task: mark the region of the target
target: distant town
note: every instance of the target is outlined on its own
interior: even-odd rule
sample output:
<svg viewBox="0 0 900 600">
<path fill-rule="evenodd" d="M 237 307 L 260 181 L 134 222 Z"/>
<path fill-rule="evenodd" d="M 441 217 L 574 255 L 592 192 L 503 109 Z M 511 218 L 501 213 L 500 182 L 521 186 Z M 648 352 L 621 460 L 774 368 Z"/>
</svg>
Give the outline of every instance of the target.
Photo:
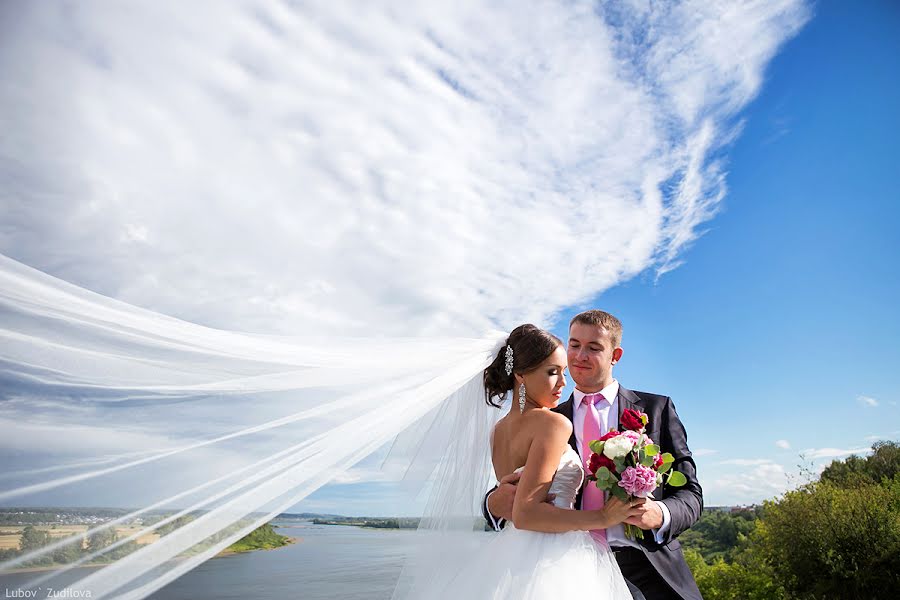
<svg viewBox="0 0 900 600">
<path fill-rule="evenodd" d="M 135 517 L 127 517 L 135 510 L 112 508 L 58 508 L 54 507 L 0 508 L 0 563 L 19 558 L 17 569 L 54 568 L 65 564 L 98 565 L 107 564 L 158 540 L 200 516 L 201 512 L 179 514 L 176 510 L 148 512 Z M 270 523 L 265 523 L 228 546 L 219 554 L 228 554 L 280 547 L 295 542 L 294 538 L 278 534 Z M 186 554 L 197 553 L 235 535 L 253 524 L 255 518 L 250 516 L 192 547 Z M 35 552 L 52 544 L 55 548 L 39 553 Z M 106 527 L 102 525 L 118 521 Z"/>
</svg>

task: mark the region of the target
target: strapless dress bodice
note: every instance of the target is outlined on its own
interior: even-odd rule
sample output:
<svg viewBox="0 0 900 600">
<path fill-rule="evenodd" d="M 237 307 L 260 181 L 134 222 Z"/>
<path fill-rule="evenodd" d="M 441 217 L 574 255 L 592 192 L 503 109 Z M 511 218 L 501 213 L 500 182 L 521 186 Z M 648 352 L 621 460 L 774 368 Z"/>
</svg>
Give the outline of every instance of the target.
<svg viewBox="0 0 900 600">
<path fill-rule="evenodd" d="M 584 481 L 584 471 L 579 454 L 568 445 L 561 457 L 559 465 L 551 482 L 548 495 L 553 497 L 552 504 L 560 508 L 573 509 L 577 494 Z M 521 472 L 525 467 L 520 467 L 514 472 Z"/>
</svg>

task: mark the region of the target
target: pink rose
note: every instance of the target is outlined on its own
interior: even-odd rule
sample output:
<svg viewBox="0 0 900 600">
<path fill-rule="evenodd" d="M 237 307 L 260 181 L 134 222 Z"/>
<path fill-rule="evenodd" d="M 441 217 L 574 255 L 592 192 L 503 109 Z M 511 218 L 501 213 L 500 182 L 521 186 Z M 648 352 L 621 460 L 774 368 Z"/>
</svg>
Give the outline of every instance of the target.
<svg viewBox="0 0 900 600">
<path fill-rule="evenodd" d="M 639 465 L 627 467 L 621 475 L 618 485 L 631 495 L 635 497 L 645 497 L 656 489 L 657 485 L 657 473 L 651 468 Z"/>
<path fill-rule="evenodd" d="M 637 444 L 640 440 L 641 435 L 635 431 L 627 430 L 620 435 L 630 440 L 633 446 Z"/>
</svg>

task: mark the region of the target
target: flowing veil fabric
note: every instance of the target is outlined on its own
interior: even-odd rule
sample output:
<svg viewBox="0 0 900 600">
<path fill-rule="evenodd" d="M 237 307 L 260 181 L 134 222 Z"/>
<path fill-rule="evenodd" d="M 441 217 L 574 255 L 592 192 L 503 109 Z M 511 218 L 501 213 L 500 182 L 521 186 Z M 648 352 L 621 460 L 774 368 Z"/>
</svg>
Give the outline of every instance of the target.
<svg viewBox="0 0 900 600">
<path fill-rule="evenodd" d="M 109 564 L 65 585 L 73 592 L 90 591 L 92 598 L 143 598 L 214 555 L 394 439 L 385 468 L 402 469 L 407 480 L 430 486 L 431 493 L 422 528 L 449 541 L 455 532 L 471 543 L 479 496 L 490 479 L 488 436 L 498 412 L 484 404 L 481 375 L 504 335 L 492 332 L 481 339 L 310 339 L 238 333 L 212 329 L 157 314 L 90 292 L 0 256 L 0 373 L 3 391 L 0 423 L 23 444 L 63 437 L 74 458 L 69 463 L 10 470 L 0 482 L 0 501 L 47 499 L 88 502 L 99 488 L 136 508 L 132 512 L 88 529 L 86 537 L 124 523 L 147 522 L 139 530 L 56 571 L 36 575 L 29 585 L 52 585 L 55 578 L 79 564 L 116 556 Z M 72 536 L 0 563 L 0 573 L 82 540 Z M 158 541 L 137 547 L 134 541 L 149 534 L 160 535 Z M 29 421 L 29 410 L 40 405 L 42 421 Z"/>
</svg>

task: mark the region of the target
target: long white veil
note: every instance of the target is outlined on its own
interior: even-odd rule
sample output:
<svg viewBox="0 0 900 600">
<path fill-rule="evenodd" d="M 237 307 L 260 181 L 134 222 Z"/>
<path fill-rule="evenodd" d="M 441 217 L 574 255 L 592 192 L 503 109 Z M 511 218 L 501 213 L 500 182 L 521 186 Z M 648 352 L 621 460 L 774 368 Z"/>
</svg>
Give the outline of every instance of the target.
<svg viewBox="0 0 900 600">
<path fill-rule="evenodd" d="M 11 472 L 0 491 L 0 501 L 52 493 L 57 498 L 78 498 L 97 488 L 134 490 L 145 502 L 130 513 L 90 529 L 85 536 L 167 509 L 168 515 L 58 571 L 36 576 L 30 586 L 47 585 L 71 567 L 112 554 L 145 535 L 164 532 L 158 541 L 147 544 L 66 585 L 71 591 L 90 591 L 92 597 L 143 598 L 279 514 L 399 434 L 387 460 L 406 469 L 408 479 L 425 482 L 442 454 L 453 457 L 437 475 L 437 489 L 453 479 L 457 495 L 434 495 L 426 515 L 457 515 L 472 529 L 479 495 L 488 479 L 471 468 L 488 465 L 487 434 L 496 411 L 484 405 L 481 376 L 503 334 L 490 334 L 481 339 L 304 339 L 243 334 L 206 328 L 156 314 L 80 289 L 0 255 L 0 368 L 7 430 L 27 435 L 52 425 L 26 422 L 29 403 L 39 396 L 43 414 L 55 414 L 53 426 L 89 454 L 89 459 L 51 469 Z M 90 453 L 99 435 L 113 433 L 132 444 L 132 452 L 110 457 Z M 78 536 L 60 540 L 0 564 L 0 571 L 16 567 L 82 540 Z M 193 438 L 190 427 L 202 420 L 217 434 Z M 426 527 L 446 527 L 448 520 L 426 520 Z"/>
<path fill-rule="evenodd" d="M 489 430 L 500 413 L 484 404 L 479 379 L 503 335 L 491 328 L 541 322 L 643 272 L 672 270 L 726 193 L 721 149 L 735 136 L 735 116 L 759 91 L 767 62 L 809 17 L 804 0 L 732 3 L 596 3 L 438 2 L 301 3 L 272 0 L 172 3 L 139 0 L 123 3 L 0 3 L 0 462 L 0 505 L 130 506 L 136 510 L 89 529 L 87 537 L 126 526 L 132 533 L 58 571 L 32 574 L 31 585 L 55 585 L 57 577 L 80 577 L 65 587 L 97 597 L 144 598 L 380 448 L 392 445 L 384 467 L 431 491 L 421 529 L 461 540 L 452 552 L 465 552 L 481 494 L 490 483 Z M 81 541 L 77 535 L 0 563 L 0 571 L 20 567 Z M 196 324 L 270 332 L 316 331 L 305 337 L 241 333 Z M 399 594 L 419 584 L 413 568 L 404 573 Z M 89 562 L 111 563 L 88 574 L 69 567 Z"/>
</svg>

